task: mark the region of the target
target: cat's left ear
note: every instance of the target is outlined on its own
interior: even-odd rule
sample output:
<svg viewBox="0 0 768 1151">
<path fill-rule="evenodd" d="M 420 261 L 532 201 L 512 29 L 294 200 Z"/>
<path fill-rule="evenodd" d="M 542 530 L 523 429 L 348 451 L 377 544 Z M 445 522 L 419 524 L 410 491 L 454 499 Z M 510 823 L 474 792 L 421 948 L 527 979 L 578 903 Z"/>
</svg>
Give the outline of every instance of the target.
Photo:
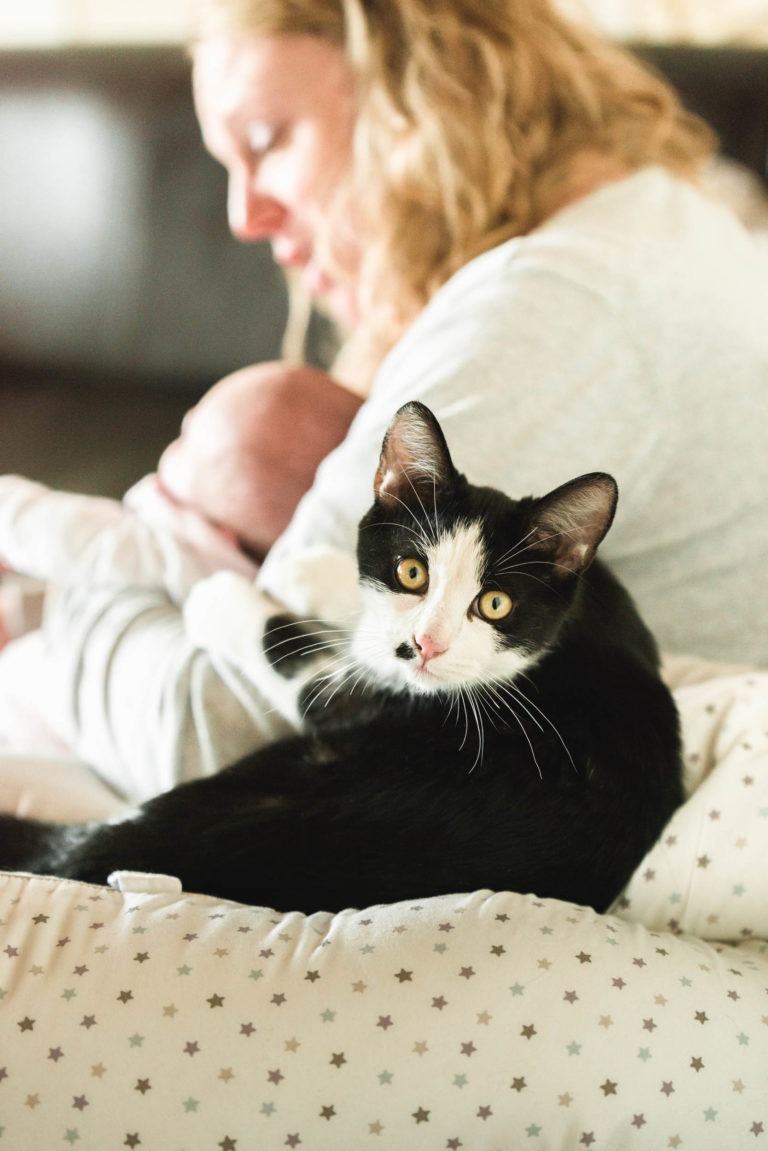
<svg viewBox="0 0 768 1151">
<path fill-rule="evenodd" d="M 384 438 L 379 464 L 374 481 L 375 497 L 383 503 L 407 503 L 428 499 L 431 504 L 435 492 L 451 482 L 456 475 L 444 435 L 433 413 L 423 403 L 412 401 L 401 407 L 394 417 Z"/>
<path fill-rule="evenodd" d="M 577 574 L 586 570 L 593 560 L 598 547 L 610 527 L 614 517 L 618 498 L 618 489 L 614 478 L 605 473 L 589 473 L 562 485 L 537 502 L 531 514 L 533 522 L 531 540 L 535 548 L 546 551 L 559 574 Z"/>
</svg>

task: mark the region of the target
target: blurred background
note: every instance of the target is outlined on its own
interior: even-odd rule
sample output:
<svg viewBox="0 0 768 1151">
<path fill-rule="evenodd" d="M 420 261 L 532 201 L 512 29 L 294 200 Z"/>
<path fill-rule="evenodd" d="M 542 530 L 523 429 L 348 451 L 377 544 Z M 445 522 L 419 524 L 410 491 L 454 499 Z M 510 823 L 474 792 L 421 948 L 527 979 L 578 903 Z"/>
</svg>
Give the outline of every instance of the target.
<svg viewBox="0 0 768 1151">
<path fill-rule="evenodd" d="M 267 246 L 236 244 L 225 227 L 225 174 L 204 152 L 192 107 L 189 63 L 185 50 L 193 10 L 191 0 L 0 0 L 0 472 L 20 472 L 63 488 L 117 495 L 152 467 L 188 408 L 213 381 L 243 364 L 280 356 L 287 313 L 286 291 Z M 612 37 L 642 45 L 723 134 L 728 150 L 759 178 L 764 178 L 768 116 L 768 0 L 559 0 L 568 11 L 590 18 Z M 315 316 L 307 345 L 309 359 L 326 363 L 333 348 L 328 327 Z"/>
</svg>

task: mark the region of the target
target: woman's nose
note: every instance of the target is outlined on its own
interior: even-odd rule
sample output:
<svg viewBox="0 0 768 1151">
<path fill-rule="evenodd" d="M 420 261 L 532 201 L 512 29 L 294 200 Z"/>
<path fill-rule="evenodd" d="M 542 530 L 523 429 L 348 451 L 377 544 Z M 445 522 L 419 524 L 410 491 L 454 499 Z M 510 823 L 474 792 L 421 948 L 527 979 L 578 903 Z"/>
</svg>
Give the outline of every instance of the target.
<svg viewBox="0 0 768 1151">
<path fill-rule="evenodd" d="M 235 237 L 243 241 L 256 241 L 272 237 L 280 229 L 285 217 L 285 210 L 279 202 L 255 186 L 251 174 L 244 172 L 230 172 L 227 206 L 229 227 Z"/>
</svg>

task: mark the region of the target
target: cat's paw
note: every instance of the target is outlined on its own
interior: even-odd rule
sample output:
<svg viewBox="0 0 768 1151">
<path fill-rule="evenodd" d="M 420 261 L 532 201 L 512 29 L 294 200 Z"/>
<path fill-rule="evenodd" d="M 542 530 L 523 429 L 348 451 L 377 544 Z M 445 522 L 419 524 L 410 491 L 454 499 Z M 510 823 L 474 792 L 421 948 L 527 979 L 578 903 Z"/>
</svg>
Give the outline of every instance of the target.
<svg viewBox="0 0 768 1151">
<path fill-rule="evenodd" d="M 285 557 L 270 571 L 269 587 L 291 611 L 302 619 L 317 619 L 339 624 L 350 631 L 354 625 L 360 606 L 360 598 L 357 562 L 352 554 L 336 549 L 315 547 Z"/>
<path fill-rule="evenodd" d="M 260 655 L 265 622 L 279 610 L 276 602 L 262 592 L 246 577 L 238 573 L 225 570 L 199 581 L 192 588 L 183 605 L 183 617 L 186 634 L 195 646 L 241 666 L 253 661 Z"/>
</svg>

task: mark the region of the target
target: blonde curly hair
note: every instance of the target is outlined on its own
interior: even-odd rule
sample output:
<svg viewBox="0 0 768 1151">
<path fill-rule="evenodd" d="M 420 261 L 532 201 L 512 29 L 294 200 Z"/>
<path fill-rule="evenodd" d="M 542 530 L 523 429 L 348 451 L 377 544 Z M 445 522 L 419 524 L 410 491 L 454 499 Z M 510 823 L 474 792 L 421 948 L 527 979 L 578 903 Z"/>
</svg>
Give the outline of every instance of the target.
<svg viewBox="0 0 768 1151">
<path fill-rule="evenodd" d="M 692 179 L 714 148 L 714 137 L 703 121 L 686 111 L 669 85 L 624 49 L 569 21 L 547 0 L 199 0 L 199 34 L 315 34 L 342 47 L 357 77 L 359 99 L 349 188 L 366 245 L 359 280 L 363 319 L 356 343 L 375 362 L 397 340 L 441 284 L 474 256 L 538 226 L 565 197 L 575 159 L 588 151 L 633 170 L 655 163 Z"/>
</svg>

